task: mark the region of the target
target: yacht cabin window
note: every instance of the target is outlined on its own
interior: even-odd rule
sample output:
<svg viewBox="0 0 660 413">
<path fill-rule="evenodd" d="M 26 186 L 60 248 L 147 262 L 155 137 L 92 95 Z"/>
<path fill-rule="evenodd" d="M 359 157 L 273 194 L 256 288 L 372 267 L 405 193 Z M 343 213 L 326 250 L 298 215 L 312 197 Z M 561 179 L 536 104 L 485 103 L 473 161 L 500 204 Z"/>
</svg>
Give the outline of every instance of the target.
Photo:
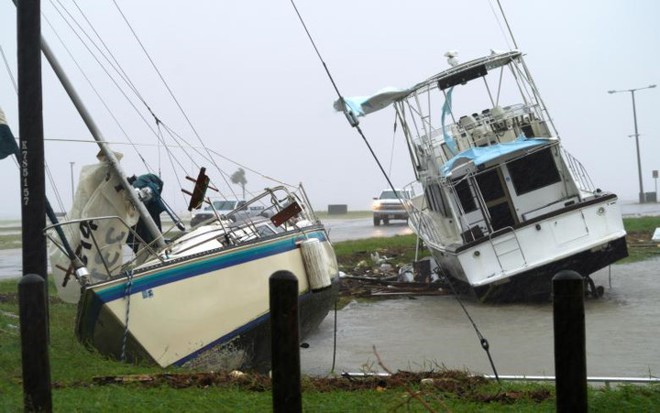
<svg viewBox="0 0 660 413">
<path fill-rule="evenodd" d="M 558 182 L 561 180 L 555 161 L 550 148 L 525 156 L 510 163 L 507 166 L 517 195 L 522 195 Z"/>
</svg>

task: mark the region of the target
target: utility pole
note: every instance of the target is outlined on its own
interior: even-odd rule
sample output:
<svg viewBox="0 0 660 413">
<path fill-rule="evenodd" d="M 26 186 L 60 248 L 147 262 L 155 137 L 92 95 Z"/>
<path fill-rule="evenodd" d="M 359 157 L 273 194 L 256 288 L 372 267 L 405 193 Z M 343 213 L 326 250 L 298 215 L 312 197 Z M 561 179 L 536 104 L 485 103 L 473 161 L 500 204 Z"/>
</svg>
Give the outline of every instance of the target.
<svg viewBox="0 0 660 413">
<path fill-rule="evenodd" d="M 632 102 L 634 123 L 635 133 L 634 133 L 636 145 L 636 151 L 638 168 L 639 188 L 639 203 L 645 203 L 645 194 L 643 188 L 642 172 L 640 152 L 639 141 L 639 137 L 636 112 L 635 92 L 640 90 L 654 88 L 657 86 L 654 84 L 646 87 L 633 89 L 623 90 L 609 90 L 608 93 L 610 94 L 626 92 L 631 92 Z"/>
</svg>

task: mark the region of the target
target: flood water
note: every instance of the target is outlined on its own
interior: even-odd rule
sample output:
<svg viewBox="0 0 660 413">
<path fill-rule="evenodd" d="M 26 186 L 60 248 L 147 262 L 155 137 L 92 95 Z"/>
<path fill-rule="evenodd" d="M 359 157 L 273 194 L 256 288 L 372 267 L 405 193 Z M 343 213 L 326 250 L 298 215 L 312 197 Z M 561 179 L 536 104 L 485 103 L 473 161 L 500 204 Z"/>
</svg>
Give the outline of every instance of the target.
<svg viewBox="0 0 660 413">
<path fill-rule="evenodd" d="M 466 369 L 474 373 L 494 374 L 471 323 L 453 296 L 429 296 L 427 297 L 390 299 L 363 303 L 354 302 L 337 313 L 337 347 L 335 372 L 360 372 L 371 369 L 381 371 L 371 346 L 375 346 L 388 370 L 427 370 L 441 366 L 454 369 Z M 660 259 L 611 267 L 612 289 L 609 288 L 609 270 L 605 269 L 594 275 L 595 284 L 605 286 L 605 295 L 600 299 L 588 299 L 585 303 L 588 376 L 643 377 L 660 376 L 660 283 L 658 279 Z M 554 375 L 553 303 L 541 304 L 490 305 L 465 301 L 465 306 L 481 332 L 489 342 L 491 354 L 499 375 Z M 321 325 L 318 331 L 306 340 L 311 348 L 301 350 L 301 362 L 304 373 L 312 375 L 324 375 L 330 372 L 332 364 L 334 315 L 330 314 Z"/>
</svg>

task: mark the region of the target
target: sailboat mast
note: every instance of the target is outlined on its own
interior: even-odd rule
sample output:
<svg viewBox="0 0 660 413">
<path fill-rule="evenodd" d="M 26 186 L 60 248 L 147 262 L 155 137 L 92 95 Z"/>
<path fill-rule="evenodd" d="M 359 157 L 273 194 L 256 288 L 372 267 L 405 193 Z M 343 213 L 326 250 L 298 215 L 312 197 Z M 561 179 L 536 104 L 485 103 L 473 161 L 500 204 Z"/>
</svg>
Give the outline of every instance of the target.
<svg viewBox="0 0 660 413">
<path fill-rule="evenodd" d="M 96 124 L 73 86 L 44 38 L 41 36 L 41 47 L 42 51 L 83 120 L 108 162 L 110 166 L 120 179 L 123 188 L 126 192 L 129 198 L 138 211 L 148 231 L 156 243 L 157 247 L 165 247 L 165 242 L 159 229 L 144 204 L 139 198 L 137 193 L 128 181 L 127 176 L 114 153 L 105 142 L 106 142 L 100 130 Z"/>
</svg>

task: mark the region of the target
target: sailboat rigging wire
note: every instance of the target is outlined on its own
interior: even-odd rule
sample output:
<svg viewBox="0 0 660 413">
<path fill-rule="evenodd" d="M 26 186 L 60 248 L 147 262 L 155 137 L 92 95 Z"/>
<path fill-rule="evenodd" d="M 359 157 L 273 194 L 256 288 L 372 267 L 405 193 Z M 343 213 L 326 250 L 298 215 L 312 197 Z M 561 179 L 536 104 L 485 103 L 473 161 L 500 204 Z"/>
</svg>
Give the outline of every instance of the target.
<svg viewBox="0 0 660 413">
<path fill-rule="evenodd" d="M 3 49 L 1 45 L 0 46 L 0 54 L 1 54 L 8 74 L 10 78 L 15 91 L 16 91 L 17 94 L 18 88 L 16 81 L 14 77 Z"/>
<path fill-rule="evenodd" d="M 174 166 L 175 160 L 184 171 L 185 169 L 179 160 L 175 157 L 173 157 L 172 152 L 168 148 L 164 148 L 171 166 L 172 170 L 175 170 L 175 164 Z M 179 174 L 174 174 L 176 181 L 177 179 L 177 184 L 179 188 L 184 188 L 179 177 Z M 159 176 L 161 176 L 160 165 L 160 152 L 162 145 L 158 144 L 159 162 Z M 186 203 L 186 198 L 184 192 L 179 192 L 179 196 L 183 199 L 184 206 Z M 159 135 L 163 134 L 160 128 L 161 123 L 158 123 L 158 127 Z M 159 143 L 162 141 L 159 139 Z"/>
<path fill-rule="evenodd" d="M 162 123 L 152 110 L 109 49 L 84 13 L 76 4 L 81 13 L 107 52 L 104 52 L 86 32 L 85 30 L 67 10 L 66 13 L 93 46 L 103 57 L 144 106 L 154 119 L 157 125 L 161 125 Z M 138 109 L 116 80 L 114 76 L 108 71 L 96 55 L 77 32 L 73 26 L 62 13 L 61 11 L 57 10 L 60 15 L 65 21 L 83 44 L 92 56 L 128 102 L 135 112 L 141 119 L 158 140 L 160 144 L 165 145 L 162 134 L 156 131 Z M 59 39 L 90 85 L 128 141 L 132 143 L 131 139 L 111 110 L 75 59 L 58 34 Z M 153 169 L 133 144 L 133 149 L 144 165 L 150 173 Z M 111 56 L 112 62 L 107 56 Z M 181 166 L 182 170 L 186 169 Z M 53 27 L 53 31 L 57 33 Z M 65 9 L 60 3 L 61 7 Z"/>
<path fill-rule="evenodd" d="M 115 0 L 112 0 L 113 3 L 141 48 L 173 100 L 191 129 L 203 148 L 205 149 L 209 157 L 209 161 L 219 170 L 221 170 L 209 152 L 195 127 L 167 82 L 158 68 L 130 23 L 121 9 Z M 222 173 L 221 176 L 229 189 L 233 192 L 229 183 Z"/>
<path fill-rule="evenodd" d="M 349 109 L 347 109 L 344 99 L 339 90 L 337 85 L 319 51 L 304 21 L 295 4 L 294 0 L 290 0 L 293 7 L 318 57 L 321 62 L 330 81 L 338 96 L 342 109 L 350 124 L 353 127 L 357 130 L 367 147 L 393 192 L 402 202 L 399 195 L 391 181 L 389 176 L 385 171 L 379 159 L 359 126 L 359 122 L 353 112 Z"/>
<path fill-rule="evenodd" d="M 123 69 L 121 65 L 105 42 L 104 43 L 103 39 L 95 29 L 94 26 L 87 17 L 83 10 L 79 6 L 76 0 L 72 1 L 76 7 L 91 29 L 101 44 L 105 49 L 116 65 L 115 69 L 120 75 L 125 82 L 129 87 L 135 94 L 138 99 L 145 105 L 154 118 L 155 116 L 149 107 L 146 101 L 142 96 L 137 88 L 133 83 L 128 75 Z"/>
<path fill-rule="evenodd" d="M 92 46 L 101 56 L 133 91 L 137 95 L 140 100 L 144 101 L 132 84 L 112 53 L 107 47 L 85 15 L 79 7 L 78 8 L 83 18 L 105 50 L 102 49 L 83 26 L 79 22 L 60 0 L 50 0 L 50 3 L 57 12 L 83 44 Z M 89 47 L 88 50 L 101 66 L 103 66 L 94 52 Z M 87 39 L 86 43 L 81 36 Z M 72 26 L 74 25 L 78 28 L 77 30 Z M 56 1 L 59 6 L 54 5 Z"/>
<path fill-rule="evenodd" d="M 45 21 L 51 28 L 54 34 L 60 42 L 65 50 L 88 84 L 94 93 L 100 101 L 117 126 L 122 132 L 126 139 L 132 144 L 131 138 L 117 118 L 84 70 L 80 65 L 75 57 L 57 31 L 51 23 L 48 18 L 44 16 Z M 124 97 L 133 109 L 144 122 L 151 131 L 155 133 L 148 121 L 144 118 L 133 102 L 119 85 L 115 79 L 105 67 L 73 27 L 59 11 L 58 12 L 88 51 Z M 145 166 L 150 172 L 152 169 L 145 159 L 134 146 L 134 150 Z"/>
<path fill-rule="evenodd" d="M 158 146 L 169 152 L 171 147 L 176 147 L 165 142 L 160 125 L 164 126 L 170 136 L 177 144 L 181 143 L 181 138 L 162 122 L 147 103 L 102 38 L 84 12 L 74 0 L 75 5 L 98 41 L 93 38 L 59 0 L 50 0 L 54 8 L 105 73 L 159 142 Z M 197 154 L 210 163 L 214 165 L 232 193 L 233 189 L 226 178 L 228 176 L 219 166 L 209 152 L 209 148 L 205 146 L 189 118 L 179 103 L 176 97 L 135 32 L 123 12 L 115 1 L 115 6 L 163 83 L 165 87 L 195 134 L 206 154 L 206 156 L 196 149 Z M 64 42 L 59 36 L 53 26 L 48 22 L 62 44 L 107 110 L 126 138 L 131 144 L 135 152 L 150 173 L 153 169 L 146 161 L 120 123 L 78 63 Z M 126 86 L 144 106 L 151 115 L 158 128 L 158 132 L 136 107 L 133 101 L 127 94 L 116 78 L 101 61 L 98 55 L 102 57 Z M 179 158 L 168 152 L 168 157 L 177 161 L 181 170 L 188 170 L 179 162 Z M 196 164 L 198 163 L 187 153 L 183 154 Z M 177 145 L 184 149 L 187 145 Z M 158 173 L 161 174 L 159 160 Z M 59 8 L 52 2 L 57 1 Z M 75 22 L 70 24 L 69 20 Z M 266 177 L 267 179 L 276 180 Z M 96 50 L 96 54 L 92 49 Z"/>
<path fill-rule="evenodd" d="M 67 14 L 94 47 L 105 59 L 112 68 L 145 107 L 154 119 L 157 126 L 162 123 L 152 110 L 137 88 L 130 79 L 117 60 L 110 49 L 102 39 L 82 10 L 76 5 L 81 14 L 105 49 L 105 53 L 86 32 L 85 30 L 67 10 Z M 159 141 L 159 147 L 165 144 L 160 130 L 156 131 L 138 109 L 116 80 L 114 76 L 108 71 L 95 54 L 61 12 L 58 10 L 59 14 L 67 23 L 71 29 L 92 56 L 128 102 L 136 113 Z M 65 48 L 102 103 L 126 138 L 131 144 L 135 152 L 150 173 L 154 170 L 134 145 L 130 137 L 98 91 L 94 86 L 78 63 L 50 23 L 48 22 L 60 41 L 62 42 Z M 161 175 L 159 162 L 159 176 Z M 112 62 L 107 56 L 111 56 Z M 61 7 L 66 9 L 60 2 Z"/>
<path fill-rule="evenodd" d="M 47 163 L 48 162 L 44 162 L 45 170 L 48 180 L 53 191 L 60 211 L 65 211 L 64 204 L 62 200 L 56 184 L 52 175 L 52 172 L 49 167 Z"/>
</svg>

